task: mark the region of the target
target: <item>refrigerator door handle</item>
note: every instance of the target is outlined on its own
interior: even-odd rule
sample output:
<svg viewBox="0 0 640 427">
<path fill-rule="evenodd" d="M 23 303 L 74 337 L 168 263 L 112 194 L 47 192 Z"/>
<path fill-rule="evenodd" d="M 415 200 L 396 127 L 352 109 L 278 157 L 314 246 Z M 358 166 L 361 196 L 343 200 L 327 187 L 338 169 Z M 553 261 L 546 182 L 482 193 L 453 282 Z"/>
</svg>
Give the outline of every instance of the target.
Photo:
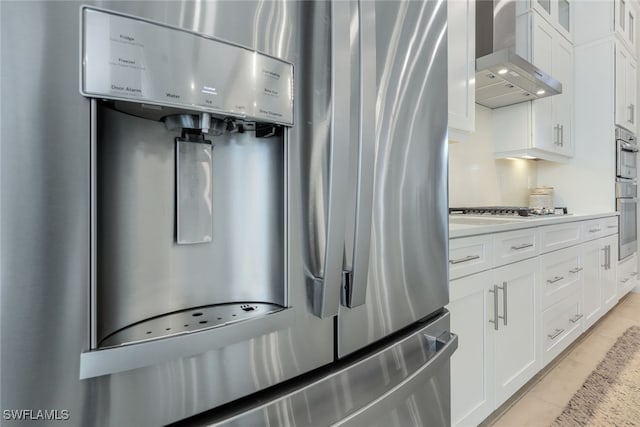
<svg viewBox="0 0 640 427">
<path fill-rule="evenodd" d="M 356 200 L 352 268 L 347 282 L 343 285 L 346 292 L 346 298 L 345 305 L 351 308 L 365 304 L 369 263 L 374 183 L 375 149 L 376 143 L 376 73 L 371 71 L 376 69 L 375 3 L 370 1 L 358 1 L 360 30 L 359 39 L 359 70 L 358 75 L 360 83 L 358 104 L 359 108 L 359 127 L 358 138 Z"/>
<path fill-rule="evenodd" d="M 331 425 L 335 426 L 374 425 L 376 420 L 382 412 L 394 410 L 422 385 L 426 383 L 429 378 L 433 377 L 438 370 L 442 369 L 442 362 L 449 361 L 453 353 L 458 348 L 458 335 L 451 333 L 446 333 L 439 337 L 432 337 L 425 334 L 428 351 L 434 351 L 433 357 L 402 382 L 398 384 L 387 392 L 349 416 Z M 447 418 L 449 414 L 443 414 L 443 417 Z"/>
<path fill-rule="evenodd" d="M 342 274 L 344 235 L 344 204 L 346 197 L 346 191 L 344 183 L 347 179 L 348 155 L 348 141 L 350 132 L 349 109 L 350 80 L 349 7 L 348 2 L 332 2 L 331 9 L 332 20 L 331 51 L 332 68 L 331 137 L 329 164 L 329 188 L 326 227 L 326 240 L 322 272 L 313 272 L 312 307 L 313 312 L 317 317 L 325 318 L 337 315 L 340 302 L 340 291 L 342 280 Z"/>
</svg>

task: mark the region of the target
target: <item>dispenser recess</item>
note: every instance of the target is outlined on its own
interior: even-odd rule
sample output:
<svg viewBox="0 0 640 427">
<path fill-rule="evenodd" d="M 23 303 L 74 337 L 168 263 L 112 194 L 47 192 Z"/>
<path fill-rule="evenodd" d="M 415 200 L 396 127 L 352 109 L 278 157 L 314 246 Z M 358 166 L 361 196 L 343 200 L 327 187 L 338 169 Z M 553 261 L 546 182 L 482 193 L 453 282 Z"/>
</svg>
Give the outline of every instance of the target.
<svg viewBox="0 0 640 427">
<path fill-rule="evenodd" d="M 92 232 L 91 325 L 93 350 L 138 344 L 175 335 L 182 336 L 205 330 L 233 328 L 240 323 L 270 319 L 277 329 L 285 326 L 276 313 L 288 310 L 286 272 L 286 161 L 287 127 L 293 124 L 293 65 L 276 58 L 181 29 L 84 6 L 83 16 L 82 71 L 81 93 L 91 99 L 92 203 Z M 242 336 L 255 328 L 238 328 Z M 131 361 L 132 365 L 141 366 L 142 361 Z M 235 335 L 225 330 L 224 338 Z"/>
</svg>

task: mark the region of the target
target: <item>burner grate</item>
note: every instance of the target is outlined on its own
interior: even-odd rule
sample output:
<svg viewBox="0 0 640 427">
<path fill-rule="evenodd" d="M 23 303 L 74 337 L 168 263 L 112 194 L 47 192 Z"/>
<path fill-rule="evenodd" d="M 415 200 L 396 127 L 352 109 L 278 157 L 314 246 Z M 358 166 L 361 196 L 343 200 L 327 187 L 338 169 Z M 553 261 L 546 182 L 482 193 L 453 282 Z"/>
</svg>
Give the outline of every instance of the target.
<svg viewBox="0 0 640 427">
<path fill-rule="evenodd" d="M 503 216 L 530 216 L 553 215 L 567 215 L 568 211 L 566 207 L 557 207 L 553 209 L 537 209 L 525 207 L 513 206 L 491 206 L 487 207 L 465 207 L 449 208 L 449 215 L 470 215 Z"/>
</svg>

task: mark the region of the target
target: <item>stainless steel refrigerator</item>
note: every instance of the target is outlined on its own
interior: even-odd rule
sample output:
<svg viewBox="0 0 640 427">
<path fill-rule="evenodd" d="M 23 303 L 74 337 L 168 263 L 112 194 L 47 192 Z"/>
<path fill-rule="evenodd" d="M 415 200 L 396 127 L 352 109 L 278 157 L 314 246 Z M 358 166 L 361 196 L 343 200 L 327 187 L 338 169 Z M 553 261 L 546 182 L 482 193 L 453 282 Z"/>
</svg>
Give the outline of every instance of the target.
<svg viewBox="0 0 640 427">
<path fill-rule="evenodd" d="M 13 426 L 45 420 L 51 425 L 152 426 L 176 422 L 237 425 L 449 425 L 449 359 L 458 342 L 449 330 L 447 270 L 447 76 L 446 1 L 87 1 L 0 2 L 1 69 L 0 352 L 2 420 Z"/>
</svg>

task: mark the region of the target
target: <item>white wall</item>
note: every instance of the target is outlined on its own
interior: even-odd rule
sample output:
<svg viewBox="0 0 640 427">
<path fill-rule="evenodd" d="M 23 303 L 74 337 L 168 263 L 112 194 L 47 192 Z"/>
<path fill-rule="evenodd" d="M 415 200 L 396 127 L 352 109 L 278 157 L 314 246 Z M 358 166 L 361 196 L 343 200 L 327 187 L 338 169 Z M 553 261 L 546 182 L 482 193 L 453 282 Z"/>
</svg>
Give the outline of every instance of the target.
<svg viewBox="0 0 640 427">
<path fill-rule="evenodd" d="M 503 206 L 527 206 L 529 190 L 537 186 L 537 161 L 518 159 L 494 159 L 491 122 L 492 110 L 476 104 L 476 132 L 469 135 L 468 140 L 463 142 L 453 142 L 449 144 L 449 206 L 453 207 L 502 205 Z"/>
</svg>

